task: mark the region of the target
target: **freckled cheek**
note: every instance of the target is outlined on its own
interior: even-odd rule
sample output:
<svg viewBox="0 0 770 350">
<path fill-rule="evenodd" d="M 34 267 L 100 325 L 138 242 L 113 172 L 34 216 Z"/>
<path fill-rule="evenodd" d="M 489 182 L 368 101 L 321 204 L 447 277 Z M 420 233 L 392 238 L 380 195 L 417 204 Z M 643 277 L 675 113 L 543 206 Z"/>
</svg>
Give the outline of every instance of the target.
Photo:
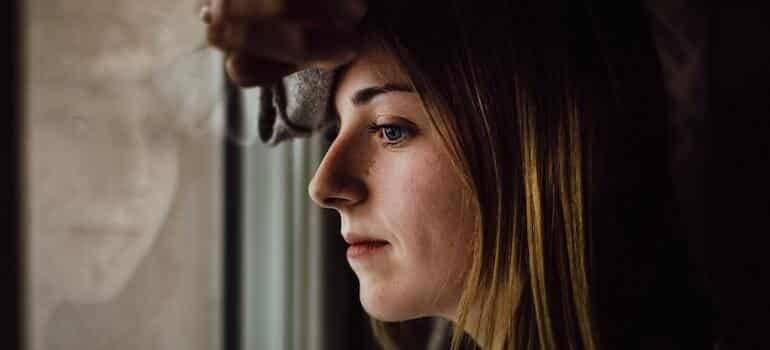
<svg viewBox="0 0 770 350">
<path fill-rule="evenodd" d="M 392 202 L 399 204 L 391 206 L 391 221 L 397 223 L 394 234 L 398 235 L 407 263 L 421 269 L 433 266 L 448 266 L 449 262 L 457 260 L 462 261 L 462 246 L 466 244 L 469 233 L 467 229 L 468 224 L 464 222 L 466 215 L 460 207 L 457 194 L 458 188 L 455 183 L 446 179 L 448 173 L 441 167 L 430 168 L 417 166 L 412 168 L 408 175 L 394 182 L 391 193 L 398 193 L 400 197 Z"/>
<path fill-rule="evenodd" d="M 430 213 L 424 211 L 421 194 L 411 185 L 409 177 L 395 175 L 380 182 L 381 186 L 379 194 L 374 196 L 376 211 L 385 224 L 389 234 L 393 235 L 402 254 L 412 255 L 415 247 L 420 245 L 417 241 L 425 227 L 421 223 Z"/>
</svg>

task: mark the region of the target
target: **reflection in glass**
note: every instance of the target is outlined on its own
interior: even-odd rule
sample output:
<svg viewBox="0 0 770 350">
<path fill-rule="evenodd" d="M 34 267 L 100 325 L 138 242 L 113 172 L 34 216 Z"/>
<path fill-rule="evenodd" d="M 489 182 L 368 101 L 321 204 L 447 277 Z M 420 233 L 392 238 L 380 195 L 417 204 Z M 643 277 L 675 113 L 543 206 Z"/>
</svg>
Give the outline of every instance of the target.
<svg viewBox="0 0 770 350">
<path fill-rule="evenodd" d="M 217 53 L 204 48 L 204 28 L 197 18 L 198 0 L 137 1 L 31 0 L 26 2 L 26 122 L 28 194 L 29 342 L 32 349 L 210 348 L 210 339 L 214 293 L 216 267 L 211 262 L 217 249 L 215 244 L 218 149 L 212 121 L 220 90 Z"/>
</svg>

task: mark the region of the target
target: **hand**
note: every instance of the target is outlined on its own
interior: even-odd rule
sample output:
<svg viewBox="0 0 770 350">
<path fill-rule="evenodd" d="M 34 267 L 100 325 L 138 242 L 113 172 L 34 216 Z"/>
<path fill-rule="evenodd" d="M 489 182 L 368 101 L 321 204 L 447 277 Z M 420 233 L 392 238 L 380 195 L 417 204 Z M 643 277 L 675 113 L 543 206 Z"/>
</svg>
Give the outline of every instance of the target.
<svg viewBox="0 0 770 350">
<path fill-rule="evenodd" d="M 366 0 L 205 0 L 200 16 L 208 24 L 207 35 L 210 44 L 226 52 L 226 70 L 229 77 L 235 84 L 244 87 L 268 84 L 296 71 L 312 67 L 332 69 L 350 61 L 355 57 L 360 34 L 355 30 L 366 12 Z"/>
</svg>

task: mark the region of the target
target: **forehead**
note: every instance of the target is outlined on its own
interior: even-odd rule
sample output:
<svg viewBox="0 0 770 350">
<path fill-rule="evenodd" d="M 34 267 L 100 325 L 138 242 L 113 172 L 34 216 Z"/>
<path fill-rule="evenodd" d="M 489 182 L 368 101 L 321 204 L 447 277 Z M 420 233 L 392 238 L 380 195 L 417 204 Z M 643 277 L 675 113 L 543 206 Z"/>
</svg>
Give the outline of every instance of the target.
<svg viewBox="0 0 770 350">
<path fill-rule="evenodd" d="M 334 92 L 334 100 L 337 108 L 341 108 L 350 103 L 349 99 L 357 91 L 363 88 L 387 84 L 386 83 L 408 85 L 409 81 L 408 76 L 402 66 L 392 53 L 380 46 L 369 44 L 364 47 L 357 58 L 347 66 L 340 71 L 339 82 Z"/>
</svg>

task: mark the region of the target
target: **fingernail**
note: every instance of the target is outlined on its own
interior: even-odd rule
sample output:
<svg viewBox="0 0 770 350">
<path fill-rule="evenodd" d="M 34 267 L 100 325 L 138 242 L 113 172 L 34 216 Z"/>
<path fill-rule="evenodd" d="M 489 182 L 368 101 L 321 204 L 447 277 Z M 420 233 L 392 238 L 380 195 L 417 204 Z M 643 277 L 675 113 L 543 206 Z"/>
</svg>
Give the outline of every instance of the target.
<svg viewBox="0 0 770 350">
<path fill-rule="evenodd" d="M 200 18 L 203 22 L 207 24 L 211 24 L 212 18 L 212 14 L 211 9 L 208 5 L 204 5 L 201 9 L 199 14 Z"/>
</svg>

